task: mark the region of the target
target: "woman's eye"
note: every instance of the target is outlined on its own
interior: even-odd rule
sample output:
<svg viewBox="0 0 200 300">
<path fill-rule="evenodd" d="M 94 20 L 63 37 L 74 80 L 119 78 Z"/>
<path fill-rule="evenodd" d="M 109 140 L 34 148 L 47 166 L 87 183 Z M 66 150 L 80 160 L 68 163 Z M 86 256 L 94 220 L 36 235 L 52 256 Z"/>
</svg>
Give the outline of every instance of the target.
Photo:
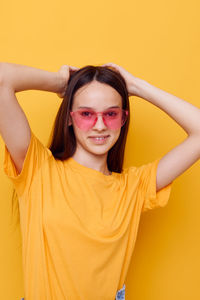
<svg viewBox="0 0 200 300">
<path fill-rule="evenodd" d="M 89 116 L 91 113 L 92 112 L 86 111 L 84 112 L 82 112 L 82 116 Z"/>
<path fill-rule="evenodd" d="M 118 114 L 116 112 L 113 111 L 106 113 L 110 116 L 116 116 Z"/>
</svg>

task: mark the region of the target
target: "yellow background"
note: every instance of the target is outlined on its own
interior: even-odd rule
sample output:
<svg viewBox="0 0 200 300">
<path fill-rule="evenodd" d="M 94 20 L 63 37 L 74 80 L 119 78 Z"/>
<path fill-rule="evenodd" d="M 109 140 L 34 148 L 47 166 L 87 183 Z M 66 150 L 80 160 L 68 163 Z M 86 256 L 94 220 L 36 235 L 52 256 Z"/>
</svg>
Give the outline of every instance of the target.
<svg viewBox="0 0 200 300">
<path fill-rule="evenodd" d="M 82 68 L 86 64 L 102 64 L 108 62 L 119 64 L 133 74 L 164 90 L 200 107 L 199 85 L 200 55 L 200 4 L 198 0 L 152 0 L 95 1 L 89 0 L 81 1 L 47 0 L 15 1 L 2 1 L 0 12 L 0 61 L 23 64 L 51 71 L 57 71 L 63 63 Z M 126 299 L 141 300 L 200 300 L 200 220 L 199 161 L 175 180 L 168 205 L 142 214 L 136 245 L 126 283 Z M 165 113 L 150 103 L 138 97 L 130 97 L 131 119 L 125 155 L 125 166 L 147 163 L 166 153 L 185 139 L 187 135 L 183 129 Z M 0 299 L 17 300 L 24 295 L 18 204 L 10 181 L 3 173 L 4 142 L 0 137 L 0 239 Z M 29 121 L 31 128 L 43 143 L 47 143 L 54 119 L 61 101 L 54 93 L 38 91 L 25 91 L 17 94 L 18 99 Z"/>
</svg>

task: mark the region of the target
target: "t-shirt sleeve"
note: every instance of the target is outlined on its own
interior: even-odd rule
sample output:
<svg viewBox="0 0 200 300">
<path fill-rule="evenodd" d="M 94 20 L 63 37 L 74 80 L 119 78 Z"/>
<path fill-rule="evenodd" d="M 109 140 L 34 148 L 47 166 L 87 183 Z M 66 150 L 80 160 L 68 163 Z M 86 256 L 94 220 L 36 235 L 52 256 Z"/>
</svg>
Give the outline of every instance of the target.
<svg viewBox="0 0 200 300">
<path fill-rule="evenodd" d="M 139 177 L 139 194 L 141 195 L 143 202 L 142 208 L 142 212 L 153 209 L 159 207 L 165 207 L 170 197 L 171 189 L 173 181 L 169 184 L 161 189 L 157 192 L 156 191 L 156 179 L 158 163 L 162 157 L 158 157 L 155 161 L 145 164 L 137 168 L 138 175 Z"/>
<path fill-rule="evenodd" d="M 35 175 L 41 167 L 44 162 L 52 155 L 51 151 L 46 147 L 40 141 L 31 130 L 31 138 L 29 146 L 26 155 L 21 172 L 18 175 L 15 165 L 5 143 L 4 148 L 4 154 L 3 171 L 12 182 L 18 195 L 18 196 L 22 196 L 30 187 Z"/>
</svg>

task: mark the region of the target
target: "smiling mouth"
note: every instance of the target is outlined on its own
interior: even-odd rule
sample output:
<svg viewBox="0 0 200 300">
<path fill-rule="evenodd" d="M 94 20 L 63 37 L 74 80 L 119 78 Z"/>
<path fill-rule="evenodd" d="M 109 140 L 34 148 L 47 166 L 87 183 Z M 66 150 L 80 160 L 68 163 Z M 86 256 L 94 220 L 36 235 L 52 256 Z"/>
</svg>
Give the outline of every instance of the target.
<svg viewBox="0 0 200 300">
<path fill-rule="evenodd" d="M 104 136 L 106 137 L 89 137 L 93 142 L 98 143 L 104 143 L 106 140 L 107 142 L 107 140 L 109 136 Z"/>
<path fill-rule="evenodd" d="M 109 137 L 109 135 L 106 135 L 102 136 L 91 136 L 88 138 L 102 138 Z"/>
</svg>

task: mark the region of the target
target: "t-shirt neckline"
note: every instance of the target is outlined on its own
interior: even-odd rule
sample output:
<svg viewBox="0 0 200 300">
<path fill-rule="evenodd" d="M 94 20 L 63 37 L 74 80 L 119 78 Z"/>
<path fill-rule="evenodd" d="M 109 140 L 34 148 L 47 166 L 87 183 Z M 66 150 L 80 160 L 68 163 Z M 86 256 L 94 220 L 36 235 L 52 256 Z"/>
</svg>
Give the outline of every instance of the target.
<svg viewBox="0 0 200 300">
<path fill-rule="evenodd" d="M 115 176 L 116 172 L 112 172 L 112 174 L 110 175 L 106 175 L 99 171 L 85 166 L 76 161 L 73 157 L 69 157 L 67 160 L 67 161 L 70 165 L 70 166 L 78 171 L 82 172 L 81 173 L 93 176 L 97 178 L 101 178 L 105 180 L 113 180 L 113 179 Z"/>
</svg>

